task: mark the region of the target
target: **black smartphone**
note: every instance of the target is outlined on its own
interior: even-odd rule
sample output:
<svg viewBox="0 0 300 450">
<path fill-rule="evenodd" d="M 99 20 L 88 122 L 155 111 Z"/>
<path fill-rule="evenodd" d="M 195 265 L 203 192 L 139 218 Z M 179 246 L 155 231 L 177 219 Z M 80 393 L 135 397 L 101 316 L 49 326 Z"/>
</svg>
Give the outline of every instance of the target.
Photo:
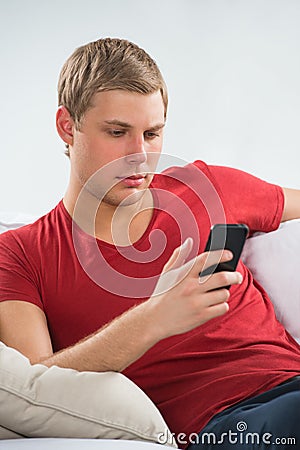
<svg viewBox="0 0 300 450">
<path fill-rule="evenodd" d="M 231 260 L 213 265 L 203 270 L 199 275 L 200 277 L 209 275 L 215 272 L 226 271 L 235 271 L 245 243 L 249 230 L 246 224 L 216 224 L 211 227 L 210 234 L 204 251 L 210 251 L 226 249 L 230 250 L 233 254 L 233 258 Z M 229 286 L 225 287 L 229 289 Z"/>
</svg>

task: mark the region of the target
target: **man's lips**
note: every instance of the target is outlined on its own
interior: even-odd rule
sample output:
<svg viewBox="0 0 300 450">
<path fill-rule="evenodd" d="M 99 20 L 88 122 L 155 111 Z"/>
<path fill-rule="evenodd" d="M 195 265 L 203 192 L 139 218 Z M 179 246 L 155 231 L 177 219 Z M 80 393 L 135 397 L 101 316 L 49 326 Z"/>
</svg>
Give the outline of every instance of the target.
<svg viewBox="0 0 300 450">
<path fill-rule="evenodd" d="M 144 181 L 146 177 L 146 175 L 142 174 L 134 174 L 136 175 L 132 175 L 125 177 L 117 177 L 120 181 L 127 185 L 131 187 L 137 187 L 141 185 Z"/>
<path fill-rule="evenodd" d="M 128 178 L 130 179 L 134 179 L 145 178 L 146 176 L 146 174 L 142 174 L 143 173 L 139 174 L 135 174 L 120 176 L 116 178 L 122 179 L 126 179 Z"/>
</svg>

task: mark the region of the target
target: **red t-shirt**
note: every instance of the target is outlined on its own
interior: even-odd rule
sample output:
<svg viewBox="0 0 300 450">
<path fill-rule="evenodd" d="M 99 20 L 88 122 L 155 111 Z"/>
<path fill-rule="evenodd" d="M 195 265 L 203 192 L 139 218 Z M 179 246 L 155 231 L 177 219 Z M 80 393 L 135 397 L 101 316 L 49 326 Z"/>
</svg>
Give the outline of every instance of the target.
<svg viewBox="0 0 300 450">
<path fill-rule="evenodd" d="M 72 235 L 72 220 L 62 202 L 48 214 L 30 225 L 0 235 L 0 301 L 19 300 L 30 302 L 40 307 L 46 314 L 54 351 L 67 347 L 93 332 L 129 308 L 150 296 L 164 265 L 176 247 L 191 235 L 194 240 L 193 255 L 203 251 L 212 223 L 246 223 L 251 231 L 271 231 L 279 226 L 283 209 L 283 193 L 281 188 L 235 169 L 205 165 L 201 160 L 182 168 L 175 167 L 155 176 L 151 185 L 155 207 L 151 221 L 143 236 L 131 247 L 119 248 L 86 235 L 74 226 Z M 215 414 L 239 401 L 267 390 L 293 376 L 300 374 L 300 348 L 276 319 L 272 305 L 265 292 L 254 280 L 248 269 L 240 261 L 238 269 L 243 275 L 243 284 L 230 288 L 229 313 L 212 320 L 187 333 L 162 340 L 123 372 L 144 390 L 159 408 L 171 430 L 174 434 L 199 432 Z"/>
</svg>

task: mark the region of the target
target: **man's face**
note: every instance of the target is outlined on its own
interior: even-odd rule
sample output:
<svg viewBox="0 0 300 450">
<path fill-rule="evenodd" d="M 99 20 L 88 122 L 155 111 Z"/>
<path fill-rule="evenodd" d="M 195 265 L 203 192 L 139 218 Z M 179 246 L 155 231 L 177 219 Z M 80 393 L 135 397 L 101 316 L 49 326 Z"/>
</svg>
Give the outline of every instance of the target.
<svg viewBox="0 0 300 450">
<path fill-rule="evenodd" d="M 165 122 L 163 100 L 159 91 L 146 95 L 119 90 L 98 93 L 93 97 L 91 106 L 84 115 L 81 123 L 80 130 L 73 129 L 73 142 L 70 148 L 71 172 L 71 182 L 74 189 L 79 192 L 92 175 L 96 174 L 85 187 L 93 196 L 112 206 L 118 206 L 122 201 L 124 205 L 136 203 L 142 196 L 152 179 L 162 146 L 163 128 Z"/>
</svg>

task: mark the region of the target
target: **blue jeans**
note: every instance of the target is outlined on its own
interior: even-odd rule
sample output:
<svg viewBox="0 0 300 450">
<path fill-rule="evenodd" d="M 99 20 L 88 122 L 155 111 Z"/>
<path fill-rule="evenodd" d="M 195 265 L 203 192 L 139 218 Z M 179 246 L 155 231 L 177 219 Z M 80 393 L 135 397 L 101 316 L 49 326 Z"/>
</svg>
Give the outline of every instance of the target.
<svg viewBox="0 0 300 450">
<path fill-rule="evenodd" d="M 224 450 L 267 449 L 281 450 L 284 449 L 300 449 L 300 376 L 293 378 L 282 384 L 264 393 L 242 402 L 216 415 L 204 428 L 198 435 L 198 439 L 194 439 L 192 444 L 188 446 L 188 450 L 194 450 L 199 449 L 206 450 L 219 448 Z"/>
</svg>

